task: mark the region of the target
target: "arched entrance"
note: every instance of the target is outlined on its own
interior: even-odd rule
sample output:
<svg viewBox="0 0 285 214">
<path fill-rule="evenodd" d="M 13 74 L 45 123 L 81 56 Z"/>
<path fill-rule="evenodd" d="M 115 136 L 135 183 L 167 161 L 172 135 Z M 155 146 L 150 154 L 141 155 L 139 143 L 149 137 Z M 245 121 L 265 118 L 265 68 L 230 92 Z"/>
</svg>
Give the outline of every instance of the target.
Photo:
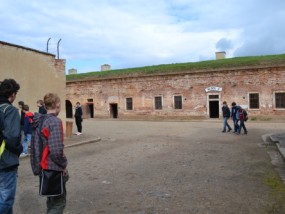
<svg viewBox="0 0 285 214">
<path fill-rule="evenodd" d="M 66 113 L 66 118 L 72 118 L 73 116 L 72 103 L 68 100 L 65 101 Z"/>
</svg>

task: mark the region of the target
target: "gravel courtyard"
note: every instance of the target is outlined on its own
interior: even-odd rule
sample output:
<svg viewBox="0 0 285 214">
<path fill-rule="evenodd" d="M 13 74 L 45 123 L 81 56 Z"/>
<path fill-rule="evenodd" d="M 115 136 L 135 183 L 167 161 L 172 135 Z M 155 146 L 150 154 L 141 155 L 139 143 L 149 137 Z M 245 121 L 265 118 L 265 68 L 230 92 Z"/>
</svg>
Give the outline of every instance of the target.
<svg viewBox="0 0 285 214">
<path fill-rule="evenodd" d="M 101 120 L 89 119 L 83 121 L 83 131 L 85 135 L 101 137 L 101 141 L 76 147 L 67 148 L 65 152 L 69 162 L 70 179 L 67 184 L 68 200 L 65 213 L 72 214 L 98 214 L 125 214 L 130 213 L 141 214 L 247 214 L 284 213 L 282 206 L 285 193 L 284 187 L 278 190 L 271 183 L 278 182 L 278 177 L 271 162 L 269 153 L 277 155 L 277 150 L 272 146 L 265 147 L 261 136 L 268 133 L 284 132 L 284 123 L 262 122 L 247 122 L 248 135 L 238 135 L 231 133 L 222 133 L 222 121 L 187 122 L 169 121 L 133 121 Z M 21 160 L 19 172 L 16 201 L 14 208 L 15 214 L 34 214 L 45 213 L 45 198 L 38 195 L 38 178 L 33 176 L 28 158 Z M 80 142 L 80 136 L 76 136 Z"/>
</svg>

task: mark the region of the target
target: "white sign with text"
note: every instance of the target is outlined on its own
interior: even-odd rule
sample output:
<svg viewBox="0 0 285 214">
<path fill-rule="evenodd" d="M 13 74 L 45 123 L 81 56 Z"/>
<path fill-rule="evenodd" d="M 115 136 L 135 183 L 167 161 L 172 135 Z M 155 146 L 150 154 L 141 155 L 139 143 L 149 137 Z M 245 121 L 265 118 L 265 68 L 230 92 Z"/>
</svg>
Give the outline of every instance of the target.
<svg viewBox="0 0 285 214">
<path fill-rule="evenodd" d="M 205 89 L 206 93 L 211 92 L 209 91 L 214 91 L 221 92 L 222 90 L 222 88 L 220 87 L 212 86 L 214 87 L 209 87 Z"/>
</svg>

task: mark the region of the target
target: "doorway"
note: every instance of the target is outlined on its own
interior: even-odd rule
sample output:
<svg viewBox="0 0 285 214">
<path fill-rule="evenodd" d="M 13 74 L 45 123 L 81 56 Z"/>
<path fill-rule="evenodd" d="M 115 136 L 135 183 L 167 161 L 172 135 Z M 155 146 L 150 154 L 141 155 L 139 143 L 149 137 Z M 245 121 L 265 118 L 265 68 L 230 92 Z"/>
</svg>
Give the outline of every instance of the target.
<svg viewBox="0 0 285 214">
<path fill-rule="evenodd" d="M 92 103 L 87 103 L 88 107 L 89 107 L 90 117 L 90 118 L 94 118 L 94 104 Z"/>
<path fill-rule="evenodd" d="M 110 114 L 111 118 L 118 118 L 118 104 L 117 103 L 113 103 L 111 104 L 110 105 Z"/>
<path fill-rule="evenodd" d="M 212 118 L 219 118 L 219 112 L 220 114 L 219 110 L 220 96 L 219 94 L 208 94 L 208 101 L 209 117 Z"/>
<path fill-rule="evenodd" d="M 219 101 L 209 101 L 209 114 L 210 118 L 219 118 Z"/>
<path fill-rule="evenodd" d="M 66 118 L 72 118 L 73 116 L 72 103 L 68 100 L 65 101 L 66 113 Z"/>
</svg>

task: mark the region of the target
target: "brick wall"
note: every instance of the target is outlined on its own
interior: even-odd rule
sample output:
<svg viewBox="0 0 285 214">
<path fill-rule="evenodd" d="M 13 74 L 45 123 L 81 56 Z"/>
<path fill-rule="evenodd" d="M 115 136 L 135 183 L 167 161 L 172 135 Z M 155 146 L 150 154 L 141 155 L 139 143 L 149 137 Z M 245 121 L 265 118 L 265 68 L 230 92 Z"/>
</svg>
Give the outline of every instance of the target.
<svg viewBox="0 0 285 214">
<path fill-rule="evenodd" d="M 171 74 L 164 74 L 133 76 L 127 76 L 119 78 L 109 78 L 72 81 L 67 82 L 66 94 L 67 98 L 74 105 L 76 101 L 80 101 L 84 105 L 88 99 L 93 99 L 95 117 L 112 117 L 112 109 L 111 104 L 117 104 L 118 108 L 118 117 L 123 118 L 157 118 L 161 117 L 168 118 L 181 118 L 200 117 L 207 118 L 214 114 L 221 115 L 221 107 L 223 101 L 227 101 L 229 104 L 234 101 L 248 110 L 251 115 L 284 115 L 284 109 L 275 109 L 274 92 L 285 92 L 285 66 L 275 66 L 273 67 L 256 67 L 240 69 L 217 70 L 207 71 L 187 72 Z M 249 93 L 259 93 L 259 109 L 249 109 Z M 161 111 L 154 109 L 154 97 L 161 96 L 163 104 Z M 182 109 L 174 109 L 174 96 L 182 96 Z M 126 98 L 132 98 L 133 102 L 133 110 L 126 110 Z M 213 111 L 211 97 L 217 97 L 214 100 L 215 107 L 218 112 Z M 213 87 L 222 91 L 215 91 L 211 90 L 206 92 L 205 88 Z"/>
</svg>

